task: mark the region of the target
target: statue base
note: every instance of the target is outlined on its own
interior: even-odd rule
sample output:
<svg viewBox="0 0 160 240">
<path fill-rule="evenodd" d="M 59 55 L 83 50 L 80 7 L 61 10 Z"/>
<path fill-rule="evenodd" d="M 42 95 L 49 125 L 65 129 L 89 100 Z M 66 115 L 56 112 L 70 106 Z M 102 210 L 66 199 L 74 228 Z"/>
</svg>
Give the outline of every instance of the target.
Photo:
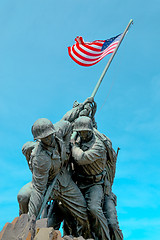
<svg viewBox="0 0 160 240">
<path fill-rule="evenodd" d="M 1 232 L 0 233 L 0 240 L 85 240 L 82 236 L 77 238 L 70 236 L 66 236 L 62 237 L 60 231 L 56 230 L 55 230 L 51 227 L 47 228 L 47 218 L 44 218 L 36 221 L 35 217 L 33 216 L 29 221 L 28 215 L 23 213 L 20 217 L 16 217 L 12 222 L 13 223 L 6 223 Z M 94 239 L 89 239 L 92 240 Z"/>
</svg>

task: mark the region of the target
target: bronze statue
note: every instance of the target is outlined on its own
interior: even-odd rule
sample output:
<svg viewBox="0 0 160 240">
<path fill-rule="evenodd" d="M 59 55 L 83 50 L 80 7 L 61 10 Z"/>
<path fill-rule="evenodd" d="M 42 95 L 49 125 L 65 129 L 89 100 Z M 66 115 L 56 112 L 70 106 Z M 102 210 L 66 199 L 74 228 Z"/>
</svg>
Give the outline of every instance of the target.
<svg viewBox="0 0 160 240">
<path fill-rule="evenodd" d="M 123 236 L 118 224 L 116 208 L 116 197 L 112 191 L 112 186 L 115 174 L 117 155 L 112 147 L 112 143 L 108 137 L 98 131 L 94 116 L 96 111 L 97 106 L 92 97 L 87 99 L 82 103 L 74 102 L 72 109 L 63 116 L 62 120 L 53 125 L 52 122 L 45 118 L 39 119 L 32 125 L 32 132 L 35 142 L 28 142 L 23 146 L 22 151 L 25 156 L 32 174 L 32 181 L 24 186 L 19 192 L 17 197 L 19 202 L 20 214 L 24 213 L 28 213 L 30 217 L 34 214 L 38 219 L 41 215 L 48 218 L 48 227 L 51 226 L 59 230 L 61 222 L 64 222 L 64 233 L 75 236 L 91 237 L 97 240 L 122 240 Z"/>
</svg>

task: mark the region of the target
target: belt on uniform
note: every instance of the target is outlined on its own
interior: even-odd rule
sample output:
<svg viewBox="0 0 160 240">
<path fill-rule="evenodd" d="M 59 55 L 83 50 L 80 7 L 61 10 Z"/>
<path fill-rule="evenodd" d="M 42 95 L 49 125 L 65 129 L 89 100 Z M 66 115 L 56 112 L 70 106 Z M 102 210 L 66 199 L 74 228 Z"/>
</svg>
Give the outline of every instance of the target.
<svg viewBox="0 0 160 240">
<path fill-rule="evenodd" d="M 104 170 L 102 173 L 95 175 L 82 175 L 78 174 L 76 177 L 77 181 L 81 181 L 85 183 L 96 183 L 101 181 L 104 177 Z"/>
</svg>

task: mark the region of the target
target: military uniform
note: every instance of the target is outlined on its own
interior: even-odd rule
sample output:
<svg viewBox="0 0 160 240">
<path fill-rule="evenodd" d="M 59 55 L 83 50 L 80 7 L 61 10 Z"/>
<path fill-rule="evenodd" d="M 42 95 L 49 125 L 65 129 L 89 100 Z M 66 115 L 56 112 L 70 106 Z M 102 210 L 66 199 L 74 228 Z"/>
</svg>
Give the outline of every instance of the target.
<svg viewBox="0 0 160 240">
<path fill-rule="evenodd" d="M 102 207 L 103 202 L 104 198 L 104 178 L 105 174 L 106 156 L 106 150 L 104 145 L 102 141 L 100 141 L 98 137 L 97 138 L 93 132 L 91 137 L 87 142 L 83 142 L 80 137 L 77 138 L 76 143 L 72 148 L 72 156 L 74 160 L 75 164 L 75 173 L 77 184 L 81 190 L 84 196 L 87 203 L 87 207 L 90 219 L 91 226 L 91 230 L 95 239 L 102 240 L 110 240 L 108 225 L 107 220 L 104 215 Z M 83 123 L 81 124 L 81 121 L 92 121 L 87 117 L 80 117 L 75 122 L 75 129 L 78 133 L 81 130 L 89 131 L 92 129 L 83 128 Z M 76 125 L 79 120 L 80 125 L 81 125 L 81 129 L 76 129 Z"/>
<path fill-rule="evenodd" d="M 19 215 L 23 214 L 27 214 L 28 212 L 28 205 L 32 190 L 33 187 L 32 182 L 30 182 L 28 183 L 22 187 L 18 193 L 17 198 L 19 205 Z M 37 144 L 37 142 L 30 141 L 26 143 L 25 143 L 22 148 L 22 152 L 26 158 L 29 168 L 31 171 L 32 173 L 33 167 L 32 169 L 31 157 L 31 153 Z"/>
</svg>

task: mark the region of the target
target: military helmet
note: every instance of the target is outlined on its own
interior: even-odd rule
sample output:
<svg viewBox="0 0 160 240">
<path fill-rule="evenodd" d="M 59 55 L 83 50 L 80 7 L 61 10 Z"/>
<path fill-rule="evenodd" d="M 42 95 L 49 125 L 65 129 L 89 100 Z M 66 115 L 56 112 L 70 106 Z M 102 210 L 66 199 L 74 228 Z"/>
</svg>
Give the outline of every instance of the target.
<svg viewBox="0 0 160 240">
<path fill-rule="evenodd" d="M 34 140 L 41 139 L 46 137 L 54 133 L 55 131 L 55 129 L 51 121 L 45 118 L 40 118 L 42 119 L 38 119 L 33 125 L 31 130 L 34 138 Z"/>
<path fill-rule="evenodd" d="M 22 147 L 22 152 L 26 157 L 26 155 L 28 151 L 32 151 L 36 144 L 36 142 L 30 141 L 26 142 Z"/>
<path fill-rule="evenodd" d="M 73 131 L 93 131 L 93 126 L 92 121 L 89 117 L 83 116 L 79 117 L 79 118 L 75 120 Z"/>
</svg>

